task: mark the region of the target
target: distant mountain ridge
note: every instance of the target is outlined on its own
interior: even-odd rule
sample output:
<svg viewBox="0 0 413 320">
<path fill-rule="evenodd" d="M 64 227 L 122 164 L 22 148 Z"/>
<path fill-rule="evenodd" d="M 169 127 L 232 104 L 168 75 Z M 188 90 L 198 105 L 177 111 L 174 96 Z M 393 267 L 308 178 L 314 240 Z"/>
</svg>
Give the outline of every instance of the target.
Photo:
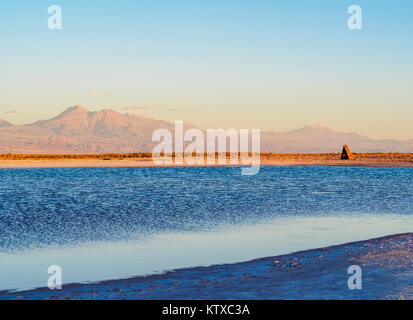
<svg viewBox="0 0 413 320">
<path fill-rule="evenodd" d="M 0 128 L 5 127 L 9 127 L 13 125 L 7 121 L 3 119 L 0 119 Z"/>
<path fill-rule="evenodd" d="M 166 121 L 156 120 L 132 114 L 124 114 L 111 110 L 106 110 L 91 112 L 84 107 L 78 105 L 67 109 L 55 117 L 48 120 L 41 120 L 31 124 L 5 127 L 0 129 L 0 153 L 7 153 L 123 153 L 149 151 L 153 149 L 152 135 L 153 131 L 159 128 L 165 128 L 173 130 L 173 125 Z"/>
<path fill-rule="evenodd" d="M 261 148 L 262 152 L 274 152 L 271 150 L 276 150 L 281 153 L 319 153 L 340 152 L 343 145 L 348 144 L 353 152 L 413 152 L 413 140 L 409 140 L 405 141 L 388 139 L 377 140 L 366 137 L 357 133 L 348 133 L 336 132 L 329 128 L 323 127 L 319 125 L 313 126 L 306 126 L 302 128 L 286 132 L 261 132 Z"/>
<path fill-rule="evenodd" d="M 55 117 L 47 120 L 41 120 L 25 125 L 13 125 L 4 120 L 0 119 L 0 153 L 82 153 L 120 153 L 151 152 L 153 148 L 158 142 L 152 142 L 152 134 L 157 129 L 164 128 L 174 132 L 174 124 L 170 122 L 148 118 L 131 113 L 122 114 L 113 110 L 89 111 L 83 106 L 77 105 L 67 109 Z M 285 132 L 261 131 L 261 152 L 290 153 L 315 153 L 340 152 L 343 144 L 348 144 L 353 152 L 413 152 L 413 140 L 404 141 L 396 140 L 376 140 L 354 133 L 341 133 L 319 125 L 313 125 Z M 195 127 L 190 124 L 184 124 L 185 129 Z"/>
</svg>

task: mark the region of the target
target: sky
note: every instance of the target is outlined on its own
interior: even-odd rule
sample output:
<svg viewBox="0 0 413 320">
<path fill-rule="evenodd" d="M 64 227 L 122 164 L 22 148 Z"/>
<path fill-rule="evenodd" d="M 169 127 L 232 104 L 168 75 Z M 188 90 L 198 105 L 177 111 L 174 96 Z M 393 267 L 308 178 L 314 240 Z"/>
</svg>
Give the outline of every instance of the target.
<svg viewBox="0 0 413 320">
<path fill-rule="evenodd" d="M 183 120 L 203 128 L 237 128 L 286 131 L 310 124 L 321 124 L 338 131 L 355 132 L 374 138 L 413 139 L 413 62 L 413 1 L 356 0 L 352 1 L 306 0 L 216 0 L 80 1 L 19 0 L 0 3 L 0 89 L 0 117 L 18 125 L 53 117 L 70 106 L 81 104 L 93 111 L 110 108 L 123 113 L 134 112 L 153 118 L 172 121 Z M 362 8 L 362 30 L 349 30 L 347 8 L 354 3 Z M 62 10 L 62 30 L 48 29 L 48 8 L 58 4 Z"/>
</svg>

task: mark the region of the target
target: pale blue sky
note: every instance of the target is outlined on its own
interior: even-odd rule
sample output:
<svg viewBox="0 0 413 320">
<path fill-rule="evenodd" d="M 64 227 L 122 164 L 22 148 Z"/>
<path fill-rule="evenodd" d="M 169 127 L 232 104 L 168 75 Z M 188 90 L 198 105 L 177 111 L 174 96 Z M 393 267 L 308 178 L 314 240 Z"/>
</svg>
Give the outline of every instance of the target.
<svg viewBox="0 0 413 320">
<path fill-rule="evenodd" d="M 81 104 L 92 110 L 111 108 L 123 112 L 137 107 L 136 111 L 157 119 L 189 121 L 204 128 L 230 127 L 287 130 L 308 124 L 319 123 L 340 131 L 355 131 L 376 138 L 413 138 L 413 93 L 411 87 L 413 80 L 413 20 L 413 2 L 408 0 L 384 1 L 340 1 L 277 0 L 165 1 L 59 1 L 28 0 L 0 3 L 1 79 L 0 117 L 17 124 L 52 117 L 70 105 Z M 347 7 L 353 4 L 361 6 L 363 13 L 363 30 L 350 31 L 347 27 Z M 60 5 L 63 11 L 63 30 L 49 31 L 47 7 L 54 4 Z"/>
</svg>

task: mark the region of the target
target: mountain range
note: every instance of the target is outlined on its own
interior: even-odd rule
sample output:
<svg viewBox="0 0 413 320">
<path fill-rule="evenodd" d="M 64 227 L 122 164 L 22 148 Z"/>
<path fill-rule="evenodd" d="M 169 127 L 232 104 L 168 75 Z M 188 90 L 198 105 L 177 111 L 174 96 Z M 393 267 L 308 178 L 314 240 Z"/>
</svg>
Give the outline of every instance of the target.
<svg viewBox="0 0 413 320">
<path fill-rule="evenodd" d="M 151 152 L 153 148 L 158 142 L 152 142 L 152 134 L 156 129 L 164 128 L 174 132 L 174 124 L 170 122 L 148 118 L 131 113 L 122 114 L 113 110 L 104 110 L 93 112 L 88 111 L 85 107 L 78 105 L 67 109 L 56 117 L 46 120 L 37 121 L 31 124 L 21 125 L 13 125 L 4 120 L 0 119 L 0 153 L 77 153 L 81 154 L 90 153 L 120 153 Z M 340 152 L 343 144 L 348 144 L 353 152 L 413 152 L 413 140 L 375 140 L 356 133 L 343 133 L 318 125 L 308 126 L 287 132 L 261 131 L 261 152 L 290 153 L 311 153 Z M 195 126 L 185 123 L 184 129 L 192 128 Z"/>
<path fill-rule="evenodd" d="M 8 127 L 13 125 L 7 121 L 3 119 L 0 119 L 0 128 L 4 127 Z"/>
</svg>

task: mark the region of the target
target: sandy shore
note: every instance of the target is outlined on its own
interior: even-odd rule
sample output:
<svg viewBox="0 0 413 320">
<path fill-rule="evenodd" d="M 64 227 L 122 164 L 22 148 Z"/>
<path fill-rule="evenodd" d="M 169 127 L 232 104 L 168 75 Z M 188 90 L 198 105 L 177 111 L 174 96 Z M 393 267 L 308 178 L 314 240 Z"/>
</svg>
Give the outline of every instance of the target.
<svg viewBox="0 0 413 320">
<path fill-rule="evenodd" d="M 0 169 L 23 168 L 77 168 L 100 167 L 170 167 L 205 166 L 238 166 L 233 164 L 207 164 L 203 165 L 169 164 L 157 164 L 150 160 L 0 160 Z M 358 160 L 347 160 L 313 159 L 304 160 L 296 159 L 285 159 L 281 160 L 262 160 L 259 165 L 263 167 L 266 166 L 357 166 L 380 167 L 413 167 L 413 161 L 401 161 L 388 159 Z"/>
<path fill-rule="evenodd" d="M 383 237 L 370 240 L 299 252 L 286 255 L 265 258 L 239 263 L 182 269 L 168 272 L 164 274 L 87 284 L 76 284 L 64 285 L 62 290 L 39 289 L 12 293 L 0 292 L 0 299 L 413 299 L 413 233 Z M 359 265 L 362 269 L 362 290 L 349 290 L 347 283 L 348 277 L 347 270 L 350 265 Z"/>
<path fill-rule="evenodd" d="M 191 166 L 186 164 L 169 164 L 158 161 L 155 162 L 151 157 L 131 157 L 131 155 L 125 154 L 113 155 L 115 154 L 101 155 L 0 155 L 0 168 L 49 168 L 92 167 L 155 167 L 176 166 Z M 286 154 L 262 153 L 260 156 L 260 166 L 362 166 L 385 167 L 413 167 L 413 153 L 356 153 L 353 160 L 340 160 L 341 153 L 301 154 Z M 229 162 L 231 161 L 228 155 L 226 164 L 197 164 L 192 166 L 235 166 Z M 206 163 L 206 157 L 198 157 L 197 159 L 202 163 Z"/>
</svg>

